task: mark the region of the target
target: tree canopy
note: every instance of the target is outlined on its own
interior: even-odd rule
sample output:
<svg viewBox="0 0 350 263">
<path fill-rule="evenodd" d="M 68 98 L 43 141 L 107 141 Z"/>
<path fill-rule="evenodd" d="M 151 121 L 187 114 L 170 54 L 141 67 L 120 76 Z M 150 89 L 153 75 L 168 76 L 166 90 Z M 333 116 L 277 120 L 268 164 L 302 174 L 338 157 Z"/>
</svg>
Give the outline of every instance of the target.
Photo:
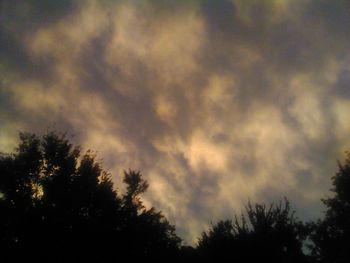
<svg viewBox="0 0 350 263">
<path fill-rule="evenodd" d="M 327 209 L 325 214 L 325 218 L 317 222 L 312 224 L 313 231 L 311 233 L 311 238 L 313 242 L 312 250 L 313 256 L 317 262 L 341 263 L 350 262 L 350 153 L 347 151 L 347 157 L 344 164 L 338 162 L 339 171 L 332 178 L 332 186 L 331 191 L 333 192 L 333 196 L 322 200 Z"/>
<path fill-rule="evenodd" d="M 0 235 L 1 259 L 6 262 L 15 262 L 22 259 L 35 261 L 60 262 L 80 262 L 84 261 L 111 262 L 123 259 L 132 260 L 152 260 L 157 262 L 176 261 L 181 262 L 185 261 L 218 262 L 224 261 L 237 262 L 266 262 L 305 263 L 341 263 L 350 262 L 350 153 L 343 164 L 339 163 L 339 170 L 332 179 L 333 187 L 333 195 L 323 200 L 327 209 L 324 217 L 316 222 L 304 223 L 297 218 L 287 199 L 276 204 L 247 204 L 244 213 L 234 216 L 232 220 L 221 220 L 202 233 L 195 247 L 185 246 L 172 225 L 163 214 L 154 207 L 148 208 L 143 205 L 141 196 L 150 187 L 141 172 L 132 170 L 124 171 L 123 183 L 127 186 L 124 193 L 119 193 L 108 172 L 104 170 L 92 151 L 82 152 L 80 147 L 72 145 L 65 134 L 50 132 L 41 137 L 28 133 L 21 133 L 18 147 L 10 154 L 0 153 Z"/>
<path fill-rule="evenodd" d="M 249 202 L 246 208 L 246 214 L 243 214 L 239 217 L 235 216 L 234 220 L 227 220 L 219 222 L 206 232 L 203 232 L 198 244 L 198 247 L 202 258 L 214 262 L 218 259 L 222 260 L 227 259 L 243 262 L 259 262 L 262 258 L 268 262 L 307 262 L 307 259 L 302 250 L 303 242 L 307 236 L 306 227 L 294 217 L 294 213 L 291 212 L 289 203 L 286 199 L 284 203 L 280 202 L 279 205 L 272 204 L 268 206 L 261 204 L 252 205 Z"/>
<path fill-rule="evenodd" d="M 143 192 L 147 190 L 148 184 L 143 178 L 140 172 L 130 171 L 124 173 L 124 182 L 127 187 L 127 192 L 123 195 L 119 194 L 114 187 L 109 174 L 103 170 L 100 163 L 95 160 L 95 156 L 89 151 L 82 155 L 80 148 L 72 145 L 64 134 L 50 132 L 41 139 L 32 134 L 24 133 L 20 134 L 20 143 L 14 154 L 1 154 L 0 159 L 0 208 L 1 214 L 0 221 L 1 246 L 6 253 L 7 258 L 13 260 L 24 255 L 34 258 L 57 262 L 91 260 L 130 258 L 159 258 L 164 255 L 175 255 L 179 247 L 181 240 L 175 233 L 175 227 L 168 222 L 161 212 L 153 208 L 148 209 L 143 206 L 140 197 Z"/>
</svg>

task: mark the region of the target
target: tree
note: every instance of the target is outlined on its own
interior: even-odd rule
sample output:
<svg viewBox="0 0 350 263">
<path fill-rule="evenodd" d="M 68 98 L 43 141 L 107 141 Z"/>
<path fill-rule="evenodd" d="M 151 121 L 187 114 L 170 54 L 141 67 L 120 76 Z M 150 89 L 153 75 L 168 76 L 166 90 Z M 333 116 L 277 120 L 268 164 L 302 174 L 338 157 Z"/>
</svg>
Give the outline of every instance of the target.
<svg viewBox="0 0 350 263">
<path fill-rule="evenodd" d="M 314 244 L 312 252 L 316 262 L 340 263 L 350 262 L 350 153 L 347 151 L 347 157 L 344 164 L 338 162 L 339 170 L 332 179 L 333 188 L 330 190 L 335 194 L 331 197 L 322 200 L 327 208 L 324 219 L 320 220 L 316 223 L 313 224 L 313 231 L 311 235 L 311 238 Z"/>
<path fill-rule="evenodd" d="M 157 212 L 154 208 L 146 209 L 143 205 L 140 196 L 143 193 L 148 189 L 149 185 L 142 177 L 141 172 L 132 171 L 124 172 L 124 182 L 127 186 L 127 190 L 122 199 L 122 209 L 125 216 L 125 239 L 131 248 L 129 257 L 134 258 L 141 258 L 164 259 L 166 257 L 177 257 L 179 246 L 182 240 L 175 234 L 175 227 L 169 224 L 168 220 L 163 216 L 161 212 Z"/>
<path fill-rule="evenodd" d="M 18 248 L 22 248 L 26 246 L 25 240 L 30 231 L 28 225 L 31 221 L 36 201 L 34 197 L 36 193 L 38 180 L 40 176 L 40 168 L 42 165 L 42 161 L 40 149 L 40 141 L 33 135 L 21 133 L 20 136 L 21 143 L 16 150 L 16 154 L 1 154 L 0 159 L 0 191 L 1 195 L 0 204 L 0 209 L 1 213 L 0 220 L 0 229 L 1 247 L 10 255 L 14 253 Z"/>
<path fill-rule="evenodd" d="M 50 132 L 41 138 L 29 133 L 21 133 L 19 146 L 13 154 L 0 154 L 0 244 L 4 252 L 1 259 L 11 261 L 17 261 L 23 256 L 27 260 L 43 260 L 51 262 L 82 261 L 88 260 L 103 261 L 117 260 L 126 256 L 130 258 L 159 258 L 163 255 L 176 255 L 181 241 L 175 233 L 175 229 L 160 212 L 156 212 L 155 208 L 147 209 L 142 205 L 140 195 L 148 189 L 148 183 L 142 177 L 140 172 L 129 171 L 124 173 L 124 181 L 127 185 L 127 192 L 123 195 L 119 195 L 112 182 L 109 174 L 103 170 L 101 164 L 95 160 L 95 155 L 89 150 L 83 156 L 79 147 L 75 147 L 70 143 L 65 134 Z"/>
<path fill-rule="evenodd" d="M 234 220 L 221 221 L 212 227 L 208 232 L 204 232 L 198 242 L 198 249 L 203 259 L 214 261 L 226 259 L 239 262 L 257 262 L 261 261 L 272 262 L 306 262 L 306 257 L 302 250 L 303 242 L 307 234 L 306 227 L 294 217 L 294 213 L 290 211 L 290 206 L 287 200 L 282 204 L 277 205 L 271 204 L 268 208 L 266 205 L 258 204 L 252 206 L 249 202 L 246 208 L 246 215 L 242 214 L 239 219 L 236 215 Z"/>
</svg>

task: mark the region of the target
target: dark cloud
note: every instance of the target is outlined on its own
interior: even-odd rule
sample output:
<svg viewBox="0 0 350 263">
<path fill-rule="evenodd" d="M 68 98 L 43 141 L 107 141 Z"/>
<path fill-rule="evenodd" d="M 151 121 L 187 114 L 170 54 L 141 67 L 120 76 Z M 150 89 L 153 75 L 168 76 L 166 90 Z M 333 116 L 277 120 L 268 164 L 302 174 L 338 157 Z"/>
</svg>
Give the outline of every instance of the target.
<svg viewBox="0 0 350 263">
<path fill-rule="evenodd" d="M 6 26 L 11 28 L 23 32 L 34 30 L 39 27 L 46 26 L 59 20 L 64 19 L 64 17 L 70 13 L 75 11 L 78 6 L 76 1 L 68 0 L 54 0 L 50 1 L 40 0 L 16 1 L 7 0 L 3 0 L 0 2 L 1 16 L 1 22 L 6 24 Z"/>
<path fill-rule="evenodd" d="M 4 0 L 0 2 L 0 56 L 1 64 L 8 69 L 10 68 L 22 77 L 31 78 L 36 77 L 44 80 L 50 74 L 49 70 L 52 63 L 49 57 L 37 59 L 32 57 L 27 51 L 26 40 L 25 36 L 35 32 L 39 28 L 48 26 L 62 19 L 75 10 L 76 5 L 73 1 L 67 0 L 59 1 L 61 0 L 47 1 L 40 0 L 18 1 L 10 1 Z"/>
<path fill-rule="evenodd" d="M 335 91 L 337 92 L 340 97 L 345 98 L 350 98 L 350 70 L 344 69 L 339 73 L 338 78 L 338 79 L 334 87 Z"/>
</svg>

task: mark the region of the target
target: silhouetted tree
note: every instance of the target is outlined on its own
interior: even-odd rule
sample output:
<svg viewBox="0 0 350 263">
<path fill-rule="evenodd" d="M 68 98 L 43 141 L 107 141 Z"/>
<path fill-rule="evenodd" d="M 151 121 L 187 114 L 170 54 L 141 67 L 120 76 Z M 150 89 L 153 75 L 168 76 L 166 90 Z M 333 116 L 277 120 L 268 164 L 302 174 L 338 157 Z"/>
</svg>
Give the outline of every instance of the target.
<svg viewBox="0 0 350 263">
<path fill-rule="evenodd" d="M 68 140 L 65 135 L 54 132 L 50 132 L 41 139 L 32 134 L 21 133 L 19 146 L 13 154 L 0 154 L 0 242 L 2 253 L 1 260 L 14 262 L 24 258 L 28 260 L 54 262 L 79 262 L 89 260 L 93 260 L 97 262 L 116 260 L 126 257 L 133 259 L 139 258 L 160 259 L 170 255 L 177 256 L 181 241 L 175 233 L 175 229 L 162 214 L 153 208 L 147 210 L 142 204 L 140 195 L 148 189 L 148 183 L 142 177 L 141 173 L 132 171 L 125 172 L 124 181 L 127 185 L 127 192 L 120 197 L 115 189 L 108 173 L 103 170 L 100 163 L 95 161 L 95 156 L 89 151 L 82 157 L 80 147 L 74 147 Z"/>
<path fill-rule="evenodd" d="M 287 200 L 276 205 L 248 204 L 245 212 L 231 220 L 221 221 L 214 225 L 199 238 L 197 247 L 181 246 L 181 240 L 176 234 L 175 229 L 162 214 L 153 207 L 149 208 L 143 205 L 141 195 L 148 189 L 149 185 L 140 172 L 130 170 L 124 172 L 125 194 L 119 194 L 114 186 L 109 173 L 103 170 L 102 166 L 91 151 L 81 154 L 81 149 L 72 145 L 64 134 L 49 132 L 41 138 L 29 133 L 21 133 L 19 145 L 12 154 L 0 153 L 0 237 L 1 261 L 16 262 L 21 260 L 53 262 L 81 262 L 85 261 L 110 262 L 125 259 L 130 260 L 150 260 L 154 262 L 181 261 L 194 261 L 215 262 L 222 261 L 241 262 L 302 263 L 310 261 L 324 263 L 350 263 L 350 152 L 344 164 L 339 164 L 339 171 L 333 178 L 333 196 L 323 200 L 327 208 L 324 219 L 305 225 L 295 217 Z M 306 241 L 311 241 L 311 258 L 305 256 Z"/>
<path fill-rule="evenodd" d="M 198 243 L 198 249 L 202 259 L 212 262 L 224 260 L 230 260 L 233 262 L 307 262 L 307 259 L 302 250 L 303 242 L 307 235 L 306 227 L 294 217 L 294 213 L 290 211 L 289 201 L 277 205 L 271 204 L 269 207 L 259 204 L 252 206 L 249 202 L 246 208 L 246 215 L 242 214 L 239 219 L 236 215 L 234 221 L 228 220 L 219 222 L 206 232 L 203 233 Z"/>
<path fill-rule="evenodd" d="M 347 156 L 344 164 L 338 163 L 339 167 L 339 171 L 332 178 L 333 187 L 331 190 L 334 194 L 332 197 L 322 200 L 327 208 L 324 219 L 319 221 L 313 225 L 313 231 L 311 237 L 314 244 L 312 252 L 316 262 L 341 263 L 350 262 L 350 154 L 348 151 Z"/>
<path fill-rule="evenodd" d="M 127 172 L 124 172 L 124 182 L 127 186 L 127 190 L 122 199 L 122 211 L 125 216 L 125 225 L 124 227 L 126 244 L 131 247 L 129 258 L 141 257 L 144 258 L 154 258 L 166 260 L 166 257 L 177 257 L 177 255 L 181 239 L 176 235 L 174 226 L 170 225 L 166 218 L 161 213 L 156 211 L 155 208 L 146 209 L 143 205 L 141 200 L 140 195 L 146 191 L 149 185 L 142 177 L 140 172 L 131 171 Z"/>
<path fill-rule="evenodd" d="M 0 207 L 1 211 L 0 216 L 1 223 L 0 230 L 1 246 L 8 255 L 14 254 L 17 249 L 26 247 L 26 239 L 31 230 L 30 226 L 33 215 L 33 209 L 35 206 L 35 198 L 37 190 L 38 179 L 40 176 L 40 168 L 42 165 L 42 161 L 40 149 L 40 141 L 34 135 L 24 134 L 20 134 L 21 143 L 16 150 L 16 154 L 1 154 L 0 159 L 0 194 L 1 192 Z"/>
</svg>

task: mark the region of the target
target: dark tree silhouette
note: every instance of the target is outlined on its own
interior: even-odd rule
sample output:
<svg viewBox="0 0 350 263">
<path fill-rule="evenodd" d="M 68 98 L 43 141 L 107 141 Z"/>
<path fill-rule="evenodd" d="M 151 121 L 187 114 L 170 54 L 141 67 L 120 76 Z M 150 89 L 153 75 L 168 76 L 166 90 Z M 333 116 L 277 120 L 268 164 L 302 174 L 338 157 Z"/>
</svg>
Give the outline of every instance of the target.
<svg viewBox="0 0 350 263">
<path fill-rule="evenodd" d="M 341 263 L 350 262 L 350 153 L 347 151 L 347 157 L 344 164 L 338 162 L 339 170 L 332 178 L 333 187 L 331 190 L 334 194 L 332 197 L 322 200 L 327 208 L 324 219 L 313 224 L 313 231 L 311 235 L 311 238 L 314 244 L 312 252 L 316 262 Z"/>
<path fill-rule="evenodd" d="M 130 171 L 128 172 L 124 172 L 124 181 L 127 185 L 127 190 L 122 199 L 122 209 L 124 217 L 124 224 L 123 228 L 124 234 L 124 243 L 128 246 L 130 254 L 128 258 L 144 258 L 161 259 L 166 260 L 166 257 L 176 258 L 181 240 L 176 234 L 174 226 L 170 225 L 166 218 L 159 212 L 152 208 L 148 210 L 144 207 L 139 195 L 146 191 L 149 186 L 147 182 L 143 180 L 140 172 Z"/>
<path fill-rule="evenodd" d="M 100 163 L 95 161 L 95 156 L 89 151 L 82 157 L 80 147 L 73 147 L 64 134 L 50 132 L 41 139 L 32 134 L 20 133 L 20 145 L 13 154 L 0 154 L 0 242 L 2 253 L 1 260 L 14 262 L 23 259 L 37 261 L 44 260 L 48 262 L 80 262 L 86 260 L 99 262 L 117 260 L 128 256 L 129 260 L 138 258 L 151 259 L 164 259 L 164 256 L 177 256 L 181 240 L 175 233 L 175 229 L 156 208 L 146 209 L 142 204 L 140 196 L 148 187 L 148 183 L 142 177 L 141 173 L 132 171 L 125 172 L 124 181 L 127 185 L 127 191 L 124 195 L 120 196 L 115 189 L 108 173 L 103 170 Z"/>
<path fill-rule="evenodd" d="M 198 250 L 203 260 L 211 262 L 222 261 L 226 259 L 236 262 L 307 262 L 307 259 L 302 250 L 303 241 L 307 235 L 306 227 L 294 217 L 294 213 L 290 211 L 289 203 L 287 200 L 282 204 L 277 205 L 271 204 L 269 207 L 259 204 L 252 206 L 249 202 L 246 208 L 246 215 L 242 214 L 239 219 L 236 215 L 234 221 L 228 220 L 219 222 L 206 232 L 203 233 L 198 243 Z"/>
<path fill-rule="evenodd" d="M 146 208 L 143 204 L 141 195 L 150 187 L 140 172 L 130 170 L 124 172 L 125 194 L 120 194 L 114 186 L 109 173 L 103 170 L 102 166 L 91 151 L 81 154 L 81 149 L 72 145 L 65 134 L 50 132 L 40 138 L 33 134 L 21 133 L 19 147 L 11 154 L 0 153 L 0 262 L 34 261 L 39 262 L 81 262 L 85 261 L 106 262 L 116 262 L 122 259 L 130 261 L 150 260 L 154 262 L 187 261 L 218 262 L 222 261 L 241 262 L 301 263 L 308 262 L 333 263 L 350 263 L 350 152 L 344 164 L 339 164 L 339 171 L 333 178 L 333 196 L 323 200 L 327 208 L 324 219 L 306 225 L 296 218 L 287 200 L 276 205 L 248 204 L 245 212 L 231 220 L 220 221 L 202 234 L 198 241 L 197 247 L 181 246 L 181 240 L 176 234 L 175 229 L 161 213 L 154 208 Z M 311 240 L 311 257 L 305 256 L 306 244 Z"/>
</svg>

